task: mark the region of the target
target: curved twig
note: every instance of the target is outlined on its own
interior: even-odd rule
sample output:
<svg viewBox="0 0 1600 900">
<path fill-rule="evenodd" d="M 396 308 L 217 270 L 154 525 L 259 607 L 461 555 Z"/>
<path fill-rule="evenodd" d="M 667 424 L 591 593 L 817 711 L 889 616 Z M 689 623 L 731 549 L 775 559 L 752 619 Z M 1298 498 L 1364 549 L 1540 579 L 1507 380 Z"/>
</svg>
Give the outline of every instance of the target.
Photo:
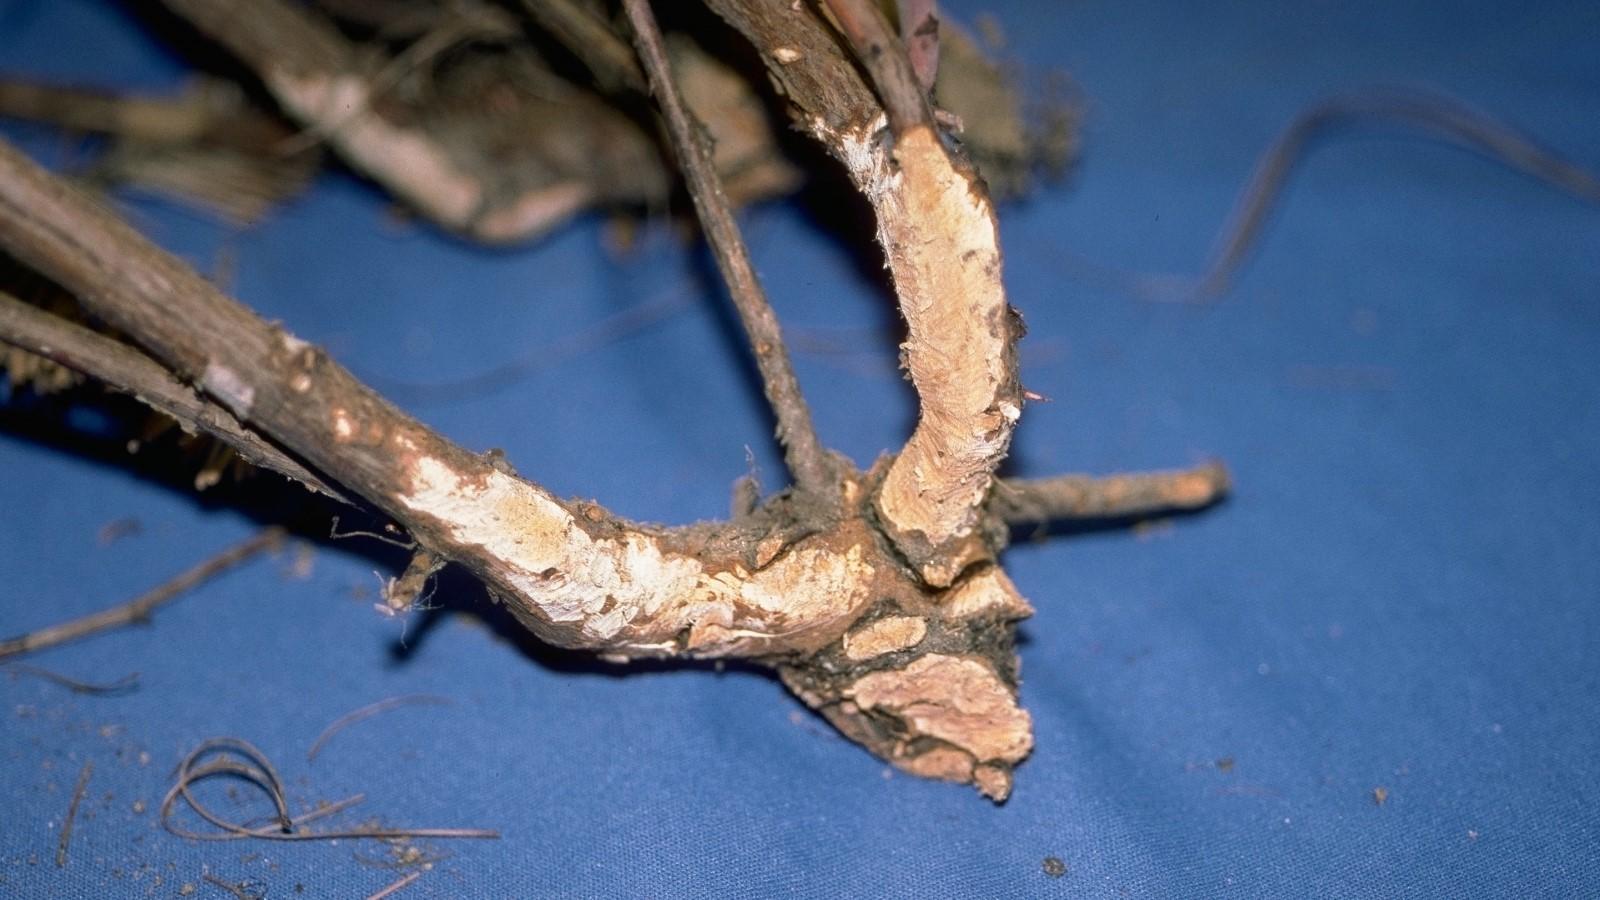
<svg viewBox="0 0 1600 900">
<path fill-rule="evenodd" d="M 0 642 L 0 659 L 32 652 L 61 644 L 120 626 L 148 620 L 154 610 L 216 575 L 247 560 L 262 551 L 277 545 L 285 533 L 281 527 L 269 527 L 213 557 L 192 567 L 169 581 L 121 605 Z"/>
<path fill-rule="evenodd" d="M 334 736 L 348 726 L 380 714 L 407 705 L 445 705 L 452 702 L 450 698 L 431 694 L 407 694 L 384 699 L 362 707 L 340 717 L 328 725 L 317 737 L 307 752 L 307 761 L 313 761 L 328 741 Z"/>
<path fill-rule="evenodd" d="M 1315 137 L 1333 128 L 1367 122 L 1385 122 L 1412 128 L 1470 149 L 1585 201 L 1600 204 L 1600 174 L 1573 163 L 1486 112 L 1448 94 L 1428 89 L 1383 87 L 1366 89 L 1324 99 L 1297 115 L 1261 155 L 1219 232 L 1201 274 L 1192 280 L 1180 276 L 1130 275 L 1140 295 L 1152 299 L 1203 303 L 1222 294 L 1257 241 L 1295 167 L 1305 158 Z"/>
<path fill-rule="evenodd" d="M 48 669 L 15 662 L 5 664 L 0 670 L 39 678 L 64 687 L 74 693 L 92 696 L 121 696 L 138 690 L 140 676 L 138 672 L 129 673 L 113 682 L 102 684 L 86 682 L 71 678 Z"/>
</svg>

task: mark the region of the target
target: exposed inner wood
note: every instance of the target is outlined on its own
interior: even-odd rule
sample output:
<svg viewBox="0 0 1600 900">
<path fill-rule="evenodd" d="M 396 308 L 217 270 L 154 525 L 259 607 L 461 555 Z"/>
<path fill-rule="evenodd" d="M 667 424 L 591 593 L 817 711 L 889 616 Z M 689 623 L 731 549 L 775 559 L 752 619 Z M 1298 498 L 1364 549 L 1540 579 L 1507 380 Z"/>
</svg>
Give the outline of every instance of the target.
<svg viewBox="0 0 1600 900">
<path fill-rule="evenodd" d="M 95 376 L 227 442 L 254 463 L 386 512 L 418 542 L 410 566 L 385 587 L 385 612 L 403 614 L 442 564 L 466 567 L 540 639 L 622 660 L 640 657 L 745 657 L 775 668 L 792 690 L 853 740 L 909 773 L 964 782 L 1001 801 L 1033 743 L 1029 716 L 1019 705 L 1014 625 L 1033 611 L 995 560 L 1010 521 L 1206 504 L 1227 488 L 1221 471 L 998 484 L 995 474 L 1022 411 L 1014 347 L 1022 329 L 1003 292 L 997 225 L 985 185 L 926 101 L 934 44 L 922 39 L 916 63 L 869 3 L 833 3 L 843 35 L 807 5 L 780 0 L 708 0 L 755 47 L 797 123 L 837 158 L 876 212 L 878 236 L 909 331 L 902 358 L 919 397 L 919 421 L 902 449 L 865 473 L 820 446 L 788 366 L 763 367 L 798 486 L 765 499 L 742 489 L 730 521 L 673 528 L 635 523 L 587 501 L 559 499 L 493 454 L 474 454 L 398 409 L 315 346 L 254 314 L 88 197 L 0 142 L 0 248 L 67 290 L 127 343 L 54 320 L 48 313 L 0 296 L 0 338 Z M 473 138 L 452 142 L 428 115 L 384 96 L 379 79 L 329 23 L 285 0 L 162 0 L 252 68 L 286 111 L 362 169 L 440 222 L 484 240 L 512 239 L 559 220 L 609 190 L 666 191 L 656 145 L 628 120 L 631 138 L 605 143 L 615 112 L 594 94 L 559 98 L 586 124 L 577 149 L 606 145 L 607 160 L 578 179 L 555 163 L 509 181 L 488 177 L 493 162 L 473 155 Z M 612 74 L 611 90 L 636 91 L 643 71 L 662 101 L 696 201 L 735 295 L 749 301 L 754 275 L 742 251 L 715 171 L 761 149 L 761 143 L 700 145 L 687 103 L 746 108 L 741 79 L 691 46 L 651 33 L 639 68 L 601 38 L 585 65 Z M 758 361 L 783 360 L 782 340 L 770 308 L 756 304 L 749 333 Z M 571 3 L 528 3 L 578 33 L 607 24 Z M 634 22 L 654 26 L 643 0 L 629 0 Z M 619 188 L 602 176 L 611 166 L 635 181 Z M 469 94 L 477 76 L 468 71 L 455 86 Z M 911 4 L 926 22 L 933 5 Z M 421 43 L 438 24 L 418 26 Z"/>
<path fill-rule="evenodd" d="M 712 0 L 708 3 L 754 44 L 794 109 L 797 121 L 844 164 L 853 182 L 875 208 L 879 239 L 910 334 L 901 352 L 921 401 L 918 425 L 888 471 L 875 507 L 895 545 L 930 585 L 947 586 L 968 566 L 994 556 L 981 511 L 1022 409 L 1014 346 L 1022 328 L 1006 303 L 994 209 L 979 176 L 916 107 L 900 113 L 901 127 L 887 130 L 888 117 L 839 44 L 809 8 L 773 0 Z M 899 96 L 919 88 L 907 62 L 900 68 L 881 60 Z M 890 55 L 889 37 L 866 31 L 862 37 Z M 901 106 L 926 107 L 925 101 L 900 100 Z"/>
</svg>

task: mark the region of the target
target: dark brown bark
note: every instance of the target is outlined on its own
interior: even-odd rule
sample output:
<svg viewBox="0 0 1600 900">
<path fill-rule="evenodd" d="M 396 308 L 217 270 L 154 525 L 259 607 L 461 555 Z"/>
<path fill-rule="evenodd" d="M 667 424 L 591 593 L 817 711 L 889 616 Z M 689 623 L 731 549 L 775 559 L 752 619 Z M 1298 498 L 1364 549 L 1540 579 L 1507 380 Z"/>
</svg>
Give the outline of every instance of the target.
<svg viewBox="0 0 1600 900">
<path fill-rule="evenodd" d="M 228 410 L 196 393 L 192 388 L 176 379 L 166 368 L 132 347 L 29 305 L 0 291 L 0 339 L 127 393 L 156 410 L 177 420 L 185 431 L 206 433 L 229 445 L 246 462 L 281 474 L 340 501 L 346 498 L 309 469 L 243 425 Z"/>
</svg>

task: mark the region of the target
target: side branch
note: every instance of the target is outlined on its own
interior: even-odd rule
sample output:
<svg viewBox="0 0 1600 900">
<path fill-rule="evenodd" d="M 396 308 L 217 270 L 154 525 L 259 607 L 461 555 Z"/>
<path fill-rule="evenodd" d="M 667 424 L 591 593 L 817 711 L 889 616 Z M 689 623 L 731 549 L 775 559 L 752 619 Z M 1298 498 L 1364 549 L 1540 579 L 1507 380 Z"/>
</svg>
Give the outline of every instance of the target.
<svg viewBox="0 0 1600 900">
<path fill-rule="evenodd" d="M 931 74 L 926 84 L 918 75 L 903 45 L 896 39 L 875 0 L 826 0 L 827 7 L 832 12 L 855 52 L 871 76 L 888 115 L 891 128 L 898 135 L 917 125 L 932 124 L 933 117 L 925 86 L 931 83 Z"/>
<path fill-rule="evenodd" d="M 284 535 L 284 529 L 270 526 L 254 536 L 187 570 L 176 577 L 128 602 L 106 610 L 0 642 L 0 660 L 52 647 L 120 626 L 148 620 L 154 610 L 209 579 L 280 543 Z"/>
<path fill-rule="evenodd" d="M 1052 521 L 1125 518 L 1200 509 L 1220 501 L 1230 489 L 1229 475 L 1221 462 L 1212 462 L 1192 469 L 1097 476 L 1067 475 L 1038 479 L 1008 479 L 997 482 L 989 506 L 990 511 L 1009 524 L 1040 523 Z"/>
<path fill-rule="evenodd" d="M 24 303 L 0 289 L 0 341 L 45 358 L 125 392 L 154 409 L 176 420 L 186 432 L 204 432 L 231 446 L 243 461 L 281 474 L 333 498 L 348 502 L 340 493 L 307 468 L 244 426 L 225 408 L 203 397 L 174 377 L 170 371 L 132 347 Z"/>
<path fill-rule="evenodd" d="M 800 489 L 823 496 L 837 495 L 838 481 L 829 457 L 818 438 L 783 341 L 779 323 L 763 291 L 730 208 L 704 137 L 704 129 L 687 107 L 675 83 L 660 32 L 646 0 L 625 0 L 626 11 L 634 30 L 638 52 L 663 115 L 698 214 L 754 352 L 767 397 L 777 418 L 778 436 L 786 451 L 786 461 Z"/>
</svg>

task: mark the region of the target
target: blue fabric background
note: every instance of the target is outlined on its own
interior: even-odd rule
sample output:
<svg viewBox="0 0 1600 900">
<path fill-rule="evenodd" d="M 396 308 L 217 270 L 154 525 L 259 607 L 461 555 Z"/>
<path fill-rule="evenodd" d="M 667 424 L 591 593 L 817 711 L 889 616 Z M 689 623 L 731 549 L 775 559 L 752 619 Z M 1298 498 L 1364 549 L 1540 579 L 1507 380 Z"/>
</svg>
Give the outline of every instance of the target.
<svg viewBox="0 0 1600 900">
<path fill-rule="evenodd" d="M 503 841 L 425 844 L 448 856 L 401 897 L 978 897 L 1595 896 L 1600 878 L 1600 662 L 1600 211 L 1466 152 L 1383 129 L 1355 129 L 1317 145 L 1234 292 L 1212 309 L 1140 303 L 1085 275 L 1092 263 L 1166 272 L 1197 267 L 1257 152 L 1295 112 L 1326 93 L 1375 82 L 1430 83 L 1471 99 L 1590 166 L 1600 166 L 1600 7 L 1593 3 L 982 2 L 949 3 L 959 20 L 992 10 L 1025 66 L 1069 70 L 1089 101 L 1083 165 L 1069 178 L 1001 211 L 1007 282 L 1031 329 L 1023 350 L 1025 384 L 1053 399 L 1024 416 L 1013 471 L 1031 475 L 1228 461 L 1238 490 L 1223 508 L 1161 528 L 1064 536 L 1012 548 L 1006 562 L 1039 613 L 1023 626 L 1024 695 L 1038 743 L 1003 808 L 961 788 L 899 776 L 830 732 L 771 680 L 748 672 L 662 667 L 622 675 L 519 647 L 457 615 L 418 635 L 372 613 L 373 563 L 346 546 L 321 547 L 308 581 L 286 576 L 287 556 L 224 576 L 136 627 L 29 660 L 87 680 L 142 672 L 142 690 L 116 699 L 78 697 L 37 679 L 0 675 L 0 895 L 168 897 L 206 872 L 269 882 L 272 896 L 365 896 L 396 877 L 352 858 L 384 851 L 355 845 L 192 845 L 162 832 L 153 813 L 178 758 L 205 736 L 241 735 L 274 756 L 300 805 L 366 791 L 358 813 L 399 825 L 496 827 Z M 771 482 L 780 471 L 765 416 L 702 260 L 659 225 L 621 262 L 602 250 L 600 224 L 587 220 L 524 252 L 486 252 L 390 219 L 376 190 L 332 174 L 261 227 L 237 234 L 166 202 L 124 198 L 142 230 L 207 271 L 234 252 L 233 292 L 381 385 L 467 376 L 554 342 L 628 306 L 681 296 L 679 311 L 655 328 L 540 369 L 503 391 L 465 402 L 412 406 L 424 419 L 472 448 L 503 447 L 516 465 L 560 493 L 591 495 L 627 516 L 673 522 L 718 516 L 749 452 Z M 106 607 L 258 528 L 248 517 L 11 431 L 0 433 L 0 632 L 14 633 Z M 825 440 L 863 463 L 904 439 L 911 397 L 893 369 L 892 313 L 850 252 L 794 206 L 764 206 L 743 216 L 757 262 L 784 323 L 836 352 L 799 352 L 798 365 Z M 174 86 L 186 67 L 115 4 L 98 0 L 0 0 L 0 72 L 128 87 Z M 406 708 L 352 727 L 309 764 L 303 749 L 332 718 L 364 703 L 408 691 L 447 694 L 452 706 Z M 57 835 L 80 764 L 97 764 L 64 871 L 52 865 Z M 59 165 L 64 145 L 42 130 L 8 129 L 37 158 Z M 100 547 L 97 529 L 124 516 L 144 523 L 139 535 Z M 1059 879 L 1041 871 L 1051 855 L 1069 868 Z"/>
</svg>

